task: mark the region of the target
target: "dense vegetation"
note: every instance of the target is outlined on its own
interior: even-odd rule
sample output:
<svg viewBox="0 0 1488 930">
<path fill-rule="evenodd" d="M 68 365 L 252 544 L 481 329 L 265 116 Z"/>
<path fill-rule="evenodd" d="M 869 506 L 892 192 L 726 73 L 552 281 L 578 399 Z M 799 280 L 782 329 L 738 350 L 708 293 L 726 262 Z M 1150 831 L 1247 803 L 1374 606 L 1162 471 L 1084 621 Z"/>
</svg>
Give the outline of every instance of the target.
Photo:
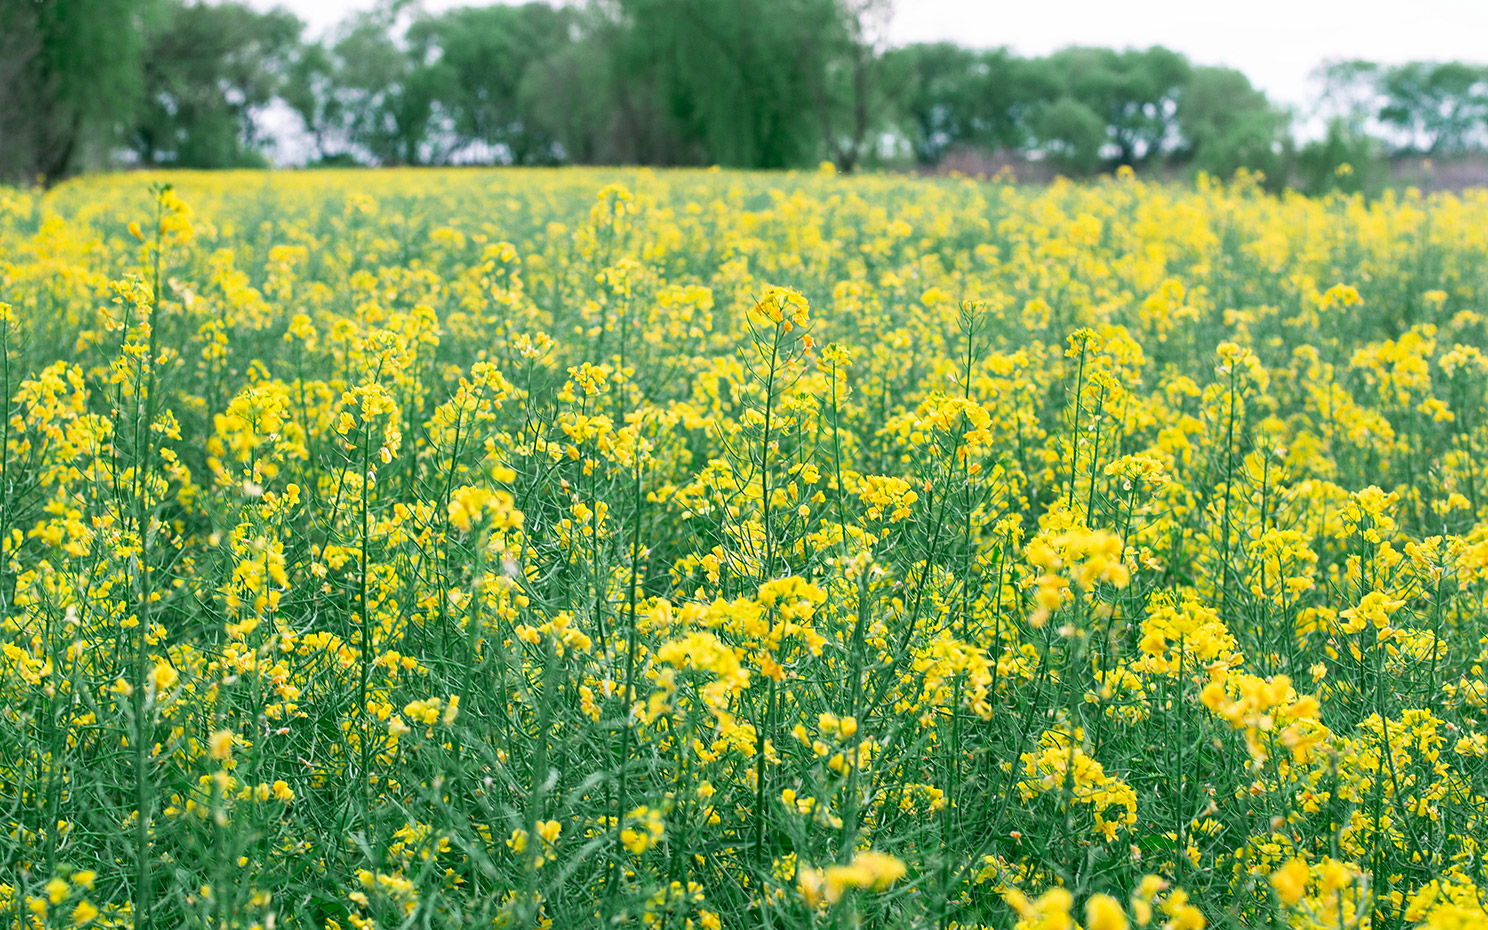
<svg viewBox="0 0 1488 930">
<path fill-rule="evenodd" d="M 521 170 L 188 174 L 151 197 L 139 175 L 74 180 L 45 194 L 0 190 L 0 799 L 0 925 L 179 927 L 1071 928 L 1326 928 L 1483 927 L 1488 790 L 1488 519 L 1487 196 L 1272 198 L 1249 183 L 1176 189 L 1131 179 L 1043 187 L 831 175 Z"/>
<path fill-rule="evenodd" d="M 1230 175 L 1243 166 L 1276 187 L 1290 183 L 1312 191 L 1376 189 L 1382 157 L 1410 153 L 1441 159 L 1481 150 L 1488 141 L 1488 70 L 1468 63 L 1419 62 L 1387 67 L 1342 61 L 1323 67 L 1317 111 L 1328 131 L 1299 150 L 1292 135 L 1296 115 L 1278 108 L 1239 71 L 1194 63 L 1168 49 L 1071 48 L 1034 58 L 943 43 L 891 47 L 886 39 L 890 0 L 619 0 L 568 5 L 470 6 L 431 15 L 404 1 L 352 15 L 326 37 L 307 37 L 301 21 L 285 11 L 260 12 L 244 3 L 177 0 L 40 0 L 0 5 L 0 177 L 28 184 L 122 161 L 195 168 L 262 165 L 273 154 L 317 164 L 652 164 L 764 168 L 809 167 L 828 159 L 845 171 L 861 165 L 935 166 L 954 152 L 984 152 L 1076 176 L 1129 166 Z"/>
</svg>

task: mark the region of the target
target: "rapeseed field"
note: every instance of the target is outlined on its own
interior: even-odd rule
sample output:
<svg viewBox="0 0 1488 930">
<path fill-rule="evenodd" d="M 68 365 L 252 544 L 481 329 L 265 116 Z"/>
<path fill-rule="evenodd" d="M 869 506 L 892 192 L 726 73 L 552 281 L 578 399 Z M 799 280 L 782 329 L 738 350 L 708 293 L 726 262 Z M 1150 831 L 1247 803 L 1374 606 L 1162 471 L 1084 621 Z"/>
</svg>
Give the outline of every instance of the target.
<svg viewBox="0 0 1488 930">
<path fill-rule="evenodd" d="M 127 174 L 73 181 L 45 194 L 0 189 L 0 926 L 177 928 L 1008 928 L 1463 928 L 1488 926 L 1488 618 L 1488 194 L 1270 197 L 1251 180 L 1166 187 L 1126 177 L 1038 188 L 964 179 L 587 170 Z"/>
</svg>

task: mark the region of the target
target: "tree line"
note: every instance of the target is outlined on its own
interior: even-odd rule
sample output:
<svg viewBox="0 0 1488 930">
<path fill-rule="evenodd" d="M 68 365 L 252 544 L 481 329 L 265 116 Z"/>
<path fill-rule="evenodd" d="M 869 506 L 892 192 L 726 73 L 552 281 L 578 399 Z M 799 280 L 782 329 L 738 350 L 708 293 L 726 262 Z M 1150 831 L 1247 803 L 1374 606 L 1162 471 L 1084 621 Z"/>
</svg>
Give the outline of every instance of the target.
<svg viewBox="0 0 1488 930">
<path fill-rule="evenodd" d="M 309 37 L 304 22 L 283 9 L 261 11 L 244 3 L 173 0 L 17 0 L 0 4 L 0 179 L 47 184 L 81 170 L 127 162 L 190 168 L 267 165 L 275 151 L 307 164 L 636 164 L 787 168 L 830 160 L 844 171 L 863 166 L 936 166 L 956 151 L 999 153 L 1076 176 L 1130 167 L 1199 170 L 1224 176 L 1246 167 L 1280 184 L 1317 188 L 1364 185 L 1383 158 L 1402 155 L 1451 156 L 1488 148 L 1488 67 L 1458 62 L 1334 62 L 1319 70 L 1322 89 L 1312 118 L 1326 127 L 1304 146 L 1295 141 L 1300 114 L 1278 106 L 1237 70 L 1196 64 L 1171 49 L 1070 48 L 1036 57 L 946 43 L 893 46 L 885 39 L 891 0 L 590 0 L 586 3 L 467 6 L 430 14 L 408 0 L 391 0 L 352 15 L 323 38 Z"/>
</svg>

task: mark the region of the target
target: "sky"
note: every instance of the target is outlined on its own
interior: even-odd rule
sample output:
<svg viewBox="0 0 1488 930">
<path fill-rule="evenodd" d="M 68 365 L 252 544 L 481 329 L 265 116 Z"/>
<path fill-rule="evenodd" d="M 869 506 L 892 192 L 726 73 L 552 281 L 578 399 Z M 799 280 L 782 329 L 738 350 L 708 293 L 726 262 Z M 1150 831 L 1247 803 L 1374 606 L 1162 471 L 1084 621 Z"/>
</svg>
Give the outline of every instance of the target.
<svg viewBox="0 0 1488 930">
<path fill-rule="evenodd" d="M 1237 0 L 895 0 L 895 13 L 888 30 L 891 43 L 948 40 L 979 47 L 1008 46 L 1020 54 L 1037 56 L 1071 44 L 1098 45 L 1118 48 L 1163 45 L 1184 53 L 1196 64 L 1223 65 L 1239 69 L 1278 103 L 1303 107 L 1313 95 L 1309 75 L 1324 59 L 1359 58 L 1387 63 L 1429 59 L 1479 61 L 1488 60 L 1488 0 Z M 259 7 L 285 6 L 307 21 L 314 35 L 327 30 L 350 11 L 372 7 L 374 0 L 253 0 Z M 437 10 L 480 0 L 423 0 L 425 9 Z"/>
</svg>

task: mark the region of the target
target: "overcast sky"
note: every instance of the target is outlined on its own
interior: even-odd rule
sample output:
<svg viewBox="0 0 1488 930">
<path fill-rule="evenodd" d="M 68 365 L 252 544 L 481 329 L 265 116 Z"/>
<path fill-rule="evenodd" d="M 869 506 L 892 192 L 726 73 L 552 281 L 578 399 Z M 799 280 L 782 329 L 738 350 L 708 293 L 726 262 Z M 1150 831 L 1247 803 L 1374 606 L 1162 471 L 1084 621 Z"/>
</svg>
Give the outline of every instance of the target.
<svg viewBox="0 0 1488 930">
<path fill-rule="evenodd" d="M 1426 59 L 1488 60 L 1488 0 L 1124 0 L 898 0 L 889 38 L 895 42 L 950 40 L 973 46 L 1008 46 L 1023 54 L 1042 54 L 1070 44 L 1122 47 L 1161 44 L 1187 54 L 1195 63 L 1226 65 L 1243 71 L 1278 102 L 1301 106 L 1311 97 L 1308 75 L 1324 59 L 1357 58 L 1386 62 Z M 375 0 L 253 0 L 258 7 L 287 6 L 308 22 L 315 34 L 329 28 L 350 10 L 372 7 Z M 424 0 L 424 7 L 433 10 L 469 4 L 472 0 Z"/>
</svg>

